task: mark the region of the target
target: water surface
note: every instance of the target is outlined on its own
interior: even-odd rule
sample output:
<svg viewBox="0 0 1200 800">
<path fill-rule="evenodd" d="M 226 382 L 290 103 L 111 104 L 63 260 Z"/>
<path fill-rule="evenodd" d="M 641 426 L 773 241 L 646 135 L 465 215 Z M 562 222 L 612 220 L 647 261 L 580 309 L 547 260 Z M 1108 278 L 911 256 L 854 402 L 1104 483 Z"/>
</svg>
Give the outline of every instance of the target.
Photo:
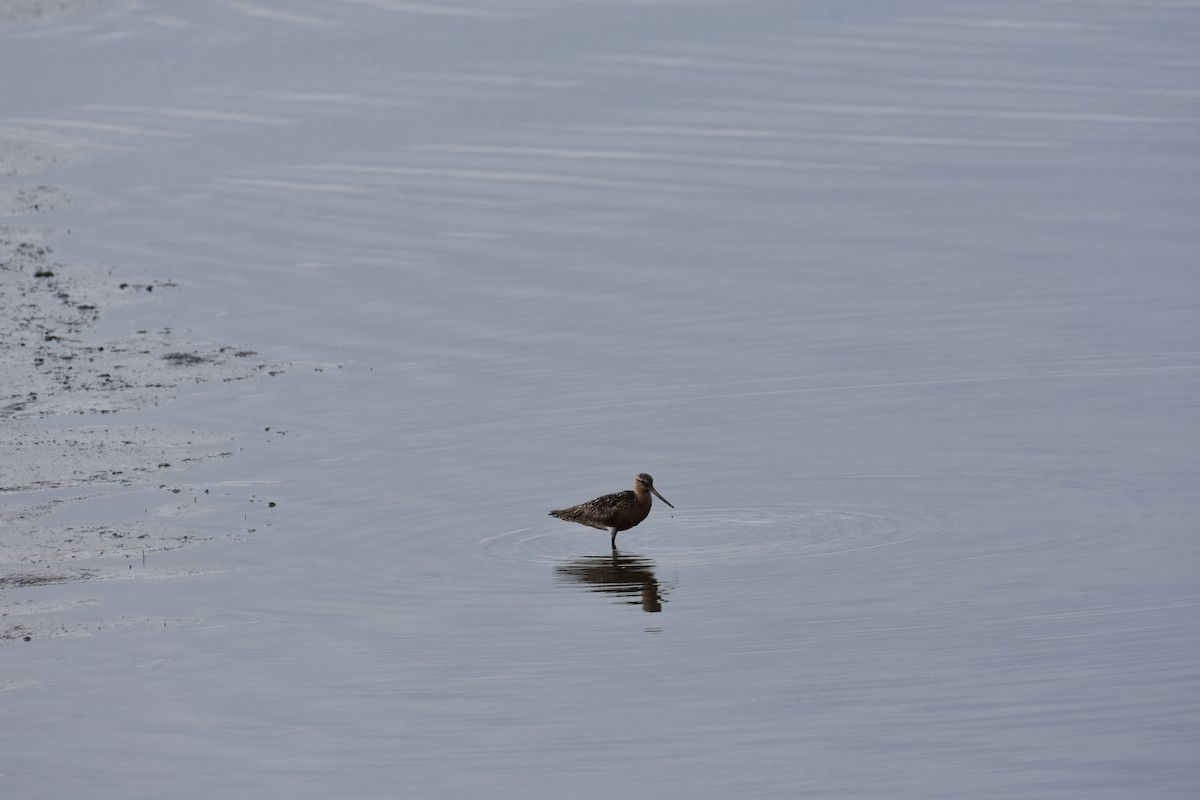
<svg viewBox="0 0 1200 800">
<path fill-rule="evenodd" d="M 250 347 L 290 366 L 271 380 L 196 385 L 113 421 L 221 433 L 227 455 L 172 471 L 152 485 L 103 487 L 53 511 L 46 525 L 150 518 L 205 541 L 115 566 L 136 578 L 12 589 L 9 602 L 58 604 L 37 617 L 70 633 L 1 647 L 6 727 L 0 771 L 12 796 L 575 797 L 1193 797 L 1200 788 L 1196 544 L 1198 308 L 1196 8 L 1172 3 L 963 3 L 615 2 L 98 2 L 0 26 L 1 103 L 0 133 L 36 154 L 13 180 L 52 185 L 68 200 L 24 223 L 54 227 L 59 257 L 177 282 L 179 293 L 101 316 L 104 333 L 159 329 Z M 607 534 L 547 517 L 546 511 L 626 488 L 644 470 L 670 499 L 609 552 Z"/>
</svg>

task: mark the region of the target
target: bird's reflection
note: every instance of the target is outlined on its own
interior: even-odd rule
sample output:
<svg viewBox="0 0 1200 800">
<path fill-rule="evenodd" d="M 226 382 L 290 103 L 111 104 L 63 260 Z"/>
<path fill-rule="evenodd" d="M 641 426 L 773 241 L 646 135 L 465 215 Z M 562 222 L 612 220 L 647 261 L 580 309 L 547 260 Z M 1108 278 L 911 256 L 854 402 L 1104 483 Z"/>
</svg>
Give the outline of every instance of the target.
<svg viewBox="0 0 1200 800">
<path fill-rule="evenodd" d="M 576 582 L 590 586 L 592 591 L 604 593 L 620 598 L 623 603 L 641 606 L 645 612 L 660 612 L 665 601 L 655 574 L 653 561 L 642 556 L 622 554 L 614 550 L 610 555 L 586 556 L 558 565 L 555 571 L 562 582 Z"/>
</svg>

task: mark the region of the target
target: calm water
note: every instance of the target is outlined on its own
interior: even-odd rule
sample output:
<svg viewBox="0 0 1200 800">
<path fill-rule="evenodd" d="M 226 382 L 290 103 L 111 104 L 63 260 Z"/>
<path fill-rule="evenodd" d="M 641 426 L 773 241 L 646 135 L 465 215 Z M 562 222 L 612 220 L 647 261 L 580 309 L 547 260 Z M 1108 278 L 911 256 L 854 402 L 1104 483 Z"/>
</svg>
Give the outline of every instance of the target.
<svg viewBox="0 0 1200 800">
<path fill-rule="evenodd" d="M 1200 268 L 1199 9 L 1190 4 L 1129 2 L 895 3 L 263 0 L 145 3 L 108 1 L 0 25 L 0 136 L 25 142 L 26 174 L 3 180 L 55 186 L 69 202 L 20 223 L 53 226 L 58 257 L 179 282 L 179 293 L 103 317 L 105 332 L 168 328 L 292 362 L 278 378 L 186 388 L 163 407 L 109 419 L 235 435 L 234 454 L 163 475 L 168 486 L 101 487 L 47 521 L 153 519 L 208 539 L 148 565 L 177 579 L 91 582 L 20 590 L 64 605 L 39 622 L 87 632 L 1 647 L 3 782 L 11 797 L 848 797 L 1193 798 L 1200 789 L 1198 434 Z M 630 486 L 645 470 L 668 499 L 611 554 L 605 533 L 549 519 L 546 511 Z"/>
</svg>

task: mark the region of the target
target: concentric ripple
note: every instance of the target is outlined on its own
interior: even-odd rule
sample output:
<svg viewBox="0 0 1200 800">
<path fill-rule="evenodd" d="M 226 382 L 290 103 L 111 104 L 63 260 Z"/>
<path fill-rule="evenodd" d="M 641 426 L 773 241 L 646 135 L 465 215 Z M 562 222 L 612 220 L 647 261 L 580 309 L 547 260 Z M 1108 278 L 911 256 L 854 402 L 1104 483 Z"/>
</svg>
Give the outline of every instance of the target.
<svg viewBox="0 0 1200 800">
<path fill-rule="evenodd" d="M 689 510 L 675 514 L 670 525 L 655 528 L 638 541 L 639 549 L 647 554 L 686 563 L 728 563 L 828 556 L 898 546 L 943 530 L 943 526 L 927 520 L 810 505 L 781 505 L 755 508 L 720 508 Z"/>
<path fill-rule="evenodd" d="M 944 535 L 947 523 L 931 514 L 919 516 L 886 515 L 854 510 L 798 504 L 781 504 L 754 508 L 725 507 L 679 510 L 651 519 L 638 528 L 618 534 L 618 545 L 622 552 L 633 552 L 679 564 L 726 564 L 756 561 L 830 556 L 880 548 L 899 547 L 915 539 Z M 556 563 L 582 553 L 608 551 L 608 536 L 602 531 L 545 526 L 508 531 L 486 538 L 479 547 L 483 556 L 512 563 L 529 562 Z"/>
<path fill-rule="evenodd" d="M 1043 472 L 1039 474 L 994 473 L 983 475 L 929 476 L 842 476 L 825 480 L 830 493 L 845 497 L 847 487 L 864 497 L 860 505 L 784 503 L 763 506 L 656 509 L 642 525 L 618 535 L 619 550 L 679 565 L 726 565 L 783 560 L 856 557 L 846 568 L 878 567 L 892 568 L 1011 555 L 1047 557 L 1058 551 L 1088 551 L 1103 547 L 1129 527 L 1143 524 L 1149 497 L 1130 497 L 1128 487 L 1114 477 L 1091 474 Z M 498 532 L 481 538 L 472 555 L 488 562 L 558 564 L 583 555 L 608 553 L 609 544 L 606 532 L 550 522 Z M 1106 524 L 1080 524 L 1075 520 L 1099 514 Z"/>
</svg>

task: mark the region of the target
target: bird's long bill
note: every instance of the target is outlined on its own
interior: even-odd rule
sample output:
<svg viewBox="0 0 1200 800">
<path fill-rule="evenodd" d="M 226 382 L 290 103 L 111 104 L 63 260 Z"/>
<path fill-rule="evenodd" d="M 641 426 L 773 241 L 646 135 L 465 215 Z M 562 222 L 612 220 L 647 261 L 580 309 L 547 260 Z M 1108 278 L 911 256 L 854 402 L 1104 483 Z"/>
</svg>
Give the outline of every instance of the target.
<svg viewBox="0 0 1200 800">
<path fill-rule="evenodd" d="M 669 506 L 674 508 L 673 504 L 672 504 L 655 489 L 652 487 L 650 487 L 650 491 L 656 496 Z"/>
</svg>

